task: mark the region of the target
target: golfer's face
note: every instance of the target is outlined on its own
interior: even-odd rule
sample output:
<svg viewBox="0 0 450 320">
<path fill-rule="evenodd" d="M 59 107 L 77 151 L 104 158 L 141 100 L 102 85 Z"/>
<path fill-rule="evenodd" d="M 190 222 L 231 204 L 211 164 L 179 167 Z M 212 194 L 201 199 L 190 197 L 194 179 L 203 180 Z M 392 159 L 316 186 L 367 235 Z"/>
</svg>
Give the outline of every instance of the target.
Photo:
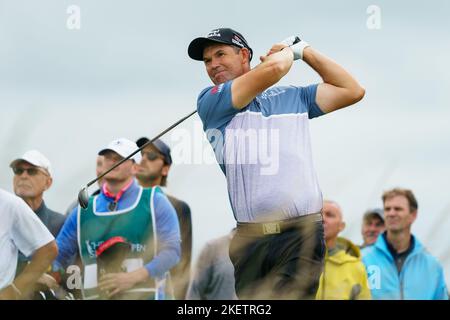
<svg viewBox="0 0 450 320">
<path fill-rule="evenodd" d="M 207 72 L 210 78 L 215 85 L 221 84 L 240 76 L 245 72 L 243 58 L 240 51 L 236 52 L 233 46 L 220 44 L 214 44 L 205 48 L 203 54 L 203 58 Z"/>
</svg>

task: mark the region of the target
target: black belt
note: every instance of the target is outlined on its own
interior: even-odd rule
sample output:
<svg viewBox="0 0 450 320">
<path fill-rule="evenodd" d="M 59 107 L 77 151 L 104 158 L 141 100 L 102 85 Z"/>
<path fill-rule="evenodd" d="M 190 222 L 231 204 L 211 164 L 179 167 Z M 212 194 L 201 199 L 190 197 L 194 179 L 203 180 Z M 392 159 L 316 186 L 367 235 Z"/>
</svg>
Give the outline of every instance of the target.
<svg viewBox="0 0 450 320">
<path fill-rule="evenodd" d="M 263 223 L 241 222 L 237 222 L 237 232 L 244 235 L 261 236 L 268 235 L 279 234 L 285 231 L 294 227 L 299 227 L 303 225 L 307 225 L 316 222 L 322 222 L 322 212 L 317 212 L 319 213 L 315 213 L 284 220 L 267 222 Z"/>
</svg>

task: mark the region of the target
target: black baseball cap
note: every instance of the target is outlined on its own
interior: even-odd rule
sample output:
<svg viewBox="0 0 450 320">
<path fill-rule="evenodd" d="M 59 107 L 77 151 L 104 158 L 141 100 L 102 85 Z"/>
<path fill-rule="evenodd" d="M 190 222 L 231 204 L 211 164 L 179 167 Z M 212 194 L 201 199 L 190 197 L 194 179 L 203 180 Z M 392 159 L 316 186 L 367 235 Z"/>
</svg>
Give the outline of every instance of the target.
<svg viewBox="0 0 450 320">
<path fill-rule="evenodd" d="M 250 61 L 254 53 L 243 36 L 238 32 L 232 29 L 228 28 L 218 28 L 212 30 L 204 37 L 200 37 L 193 40 L 190 44 L 188 48 L 188 53 L 191 58 L 199 61 L 203 61 L 203 54 L 204 48 L 207 43 L 213 42 L 226 44 L 238 47 L 239 48 L 247 48 L 250 52 Z"/>
<path fill-rule="evenodd" d="M 153 146 L 162 154 L 164 158 L 164 162 L 168 165 L 172 165 L 171 151 L 169 146 L 160 139 L 158 139 L 151 143 L 152 147 Z M 136 142 L 136 143 L 139 148 L 149 141 L 151 141 L 149 139 L 145 137 L 140 137 Z"/>
</svg>

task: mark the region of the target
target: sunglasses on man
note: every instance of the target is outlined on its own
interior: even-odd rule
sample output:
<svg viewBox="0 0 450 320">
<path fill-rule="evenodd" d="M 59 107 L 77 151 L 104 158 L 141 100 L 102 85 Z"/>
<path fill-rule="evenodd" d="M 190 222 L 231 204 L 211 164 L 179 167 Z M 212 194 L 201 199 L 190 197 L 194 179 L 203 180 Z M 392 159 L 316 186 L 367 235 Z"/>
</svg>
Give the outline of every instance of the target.
<svg viewBox="0 0 450 320">
<path fill-rule="evenodd" d="M 150 151 L 148 152 L 143 152 L 142 154 L 147 160 L 152 161 L 157 160 L 155 159 L 162 158 L 160 159 L 164 160 L 164 157 L 159 153 L 155 151 Z"/>
<path fill-rule="evenodd" d="M 26 171 L 29 176 L 33 176 L 37 175 L 38 172 L 41 172 L 47 175 L 48 175 L 46 171 L 42 169 L 35 167 L 27 168 L 23 168 L 13 167 L 12 169 L 15 175 L 20 176 Z"/>
</svg>

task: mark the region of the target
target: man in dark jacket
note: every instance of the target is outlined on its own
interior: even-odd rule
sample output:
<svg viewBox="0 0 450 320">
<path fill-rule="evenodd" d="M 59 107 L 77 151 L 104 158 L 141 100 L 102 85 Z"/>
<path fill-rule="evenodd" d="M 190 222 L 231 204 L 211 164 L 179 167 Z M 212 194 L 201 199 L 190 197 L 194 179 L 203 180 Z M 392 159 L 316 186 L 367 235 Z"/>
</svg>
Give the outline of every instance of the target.
<svg viewBox="0 0 450 320">
<path fill-rule="evenodd" d="M 181 257 L 180 261 L 171 271 L 171 275 L 174 288 L 174 298 L 181 301 L 185 298 L 190 279 L 191 256 L 192 246 L 192 225 L 190 208 L 187 203 L 167 194 L 169 200 L 176 211 L 179 222 L 181 235 Z M 140 185 L 146 188 L 156 186 L 166 187 L 167 183 L 167 178 L 172 163 L 171 152 L 169 146 L 161 140 L 158 139 L 146 147 L 142 151 L 142 158 L 137 172 L 136 177 Z M 135 141 L 139 148 L 150 140 L 147 137 L 143 137 Z"/>
</svg>

